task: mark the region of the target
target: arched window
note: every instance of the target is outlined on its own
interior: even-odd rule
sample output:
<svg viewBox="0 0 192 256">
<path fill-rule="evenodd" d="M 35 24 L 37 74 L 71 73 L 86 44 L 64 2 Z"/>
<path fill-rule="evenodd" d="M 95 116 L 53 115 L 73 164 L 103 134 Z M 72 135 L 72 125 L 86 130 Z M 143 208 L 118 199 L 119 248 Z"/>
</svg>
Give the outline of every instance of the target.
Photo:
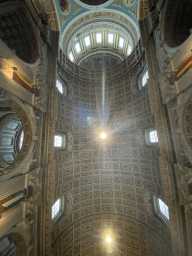
<svg viewBox="0 0 192 256">
<path fill-rule="evenodd" d="M 67 96 L 67 86 L 58 79 L 56 81 L 56 87 L 57 87 L 59 92 L 65 96 Z"/>
<path fill-rule="evenodd" d="M 66 135 L 64 134 L 60 135 L 55 135 L 54 138 L 54 147 L 57 148 L 61 148 L 66 149 Z"/>
<path fill-rule="evenodd" d="M 147 81 L 148 77 L 149 79 L 148 72 L 149 71 L 145 71 L 141 78 L 141 85 L 144 86 L 146 85 Z"/>
</svg>

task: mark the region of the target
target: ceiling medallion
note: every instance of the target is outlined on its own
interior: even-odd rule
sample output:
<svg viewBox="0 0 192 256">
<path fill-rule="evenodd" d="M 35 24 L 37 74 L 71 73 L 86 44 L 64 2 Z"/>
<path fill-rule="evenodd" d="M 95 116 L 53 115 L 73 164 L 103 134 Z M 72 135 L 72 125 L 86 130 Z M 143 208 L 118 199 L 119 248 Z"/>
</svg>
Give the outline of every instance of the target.
<svg viewBox="0 0 192 256">
<path fill-rule="evenodd" d="M 70 7 L 70 1 L 68 0 L 59 0 L 59 6 L 61 11 L 66 15 L 70 13 L 70 9 L 71 5 Z"/>
</svg>

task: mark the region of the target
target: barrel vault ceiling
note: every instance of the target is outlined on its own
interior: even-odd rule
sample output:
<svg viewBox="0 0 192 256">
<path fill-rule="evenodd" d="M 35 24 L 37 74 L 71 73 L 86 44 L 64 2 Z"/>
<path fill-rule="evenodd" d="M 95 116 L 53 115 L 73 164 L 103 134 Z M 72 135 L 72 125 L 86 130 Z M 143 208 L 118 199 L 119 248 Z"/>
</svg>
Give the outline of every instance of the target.
<svg viewBox="0 0 192 256">
<path fill-rule="evenodd" d="M 145 17 L 146 2 L 137 0 L 110 0 L 106 1 L 74 0 L 58 1 L 54 0 L 56 19 L 52 23 L 57 22 L 60 33 L 60 46 L 64 55 L 60 56 L 61 62 L 58 69 L 58 77 L 66 83 L 68 90 L 68 97 L 59 96 L 58 119 L 56 126 L 56 133 L 67 133 L 68 149 L 62 152 L 55 151 L 56 168 L 55 177 L 55 198 L 65 197 L 65 210 L 63 216 L 52 227 L 52 245 L 55 255 L 74 255 L 101 256 L 108 255 L 119 256 L 134 255 L 141 256 L 170 255 L 171 247 L 170 229 L 157 215 L 154 208 L 154 196 L 163 198 L 162 183 L 158 158 L 159 151 L 157 147 L 147 147 L 145 139 L 145 131 L 149 128 L 155 128 L 155 121 L 150 106 L 150 102 L 147 87 L 142 88 L 139 92 L 135 93 L 132 89 L 132 81 L 136 74 L 142 73 L 146 66 L 145 56 L 143 50 L 137 46 L 140 38 L 138 20 Z M 140 58 L 140 62 L 131 73 L 127 67 L 131 64 L 127 51 L 129 43 L 132 46 L 133 58 L 136 51 Z M 100 142 L 99 134 L 103 129 L 107 134 L 106 142 Z M 98 61 L 101 57 L 106 61 L 108 69 L 100 68 Z M 115 34 L 113 46 L 108 44 L 108 32 Z M 104 242 L 107 235 L 111 236 L 113 243 L 109 246 Z M 96 39 L 97 32 L 102 34 L 102 43 L 98 45 Z M 125 39 L 125 45 L 120 50 L 119 43 L 120 36 Z M 86 47 L 84 39 L 88 34 L 90 38 L 90 46 Z M 73 53 L 73 63 L 66 61 L 65 56 L 70 60 L 69 53 Z M 75 48 L 76 43 L 80 44 L 81 52 L 78 54 Z M 72 75 L 72 70 L 76 70 L 75 76 Z M 133 50 L 138 47 L 137 51 Z"/>
</svg>

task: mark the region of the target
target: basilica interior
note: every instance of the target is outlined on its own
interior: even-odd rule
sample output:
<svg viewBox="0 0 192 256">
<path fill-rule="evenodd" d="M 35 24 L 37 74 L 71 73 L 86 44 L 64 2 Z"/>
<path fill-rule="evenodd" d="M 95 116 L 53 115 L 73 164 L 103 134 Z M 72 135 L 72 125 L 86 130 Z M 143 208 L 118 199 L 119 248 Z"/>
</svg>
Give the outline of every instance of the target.
<svg viewBox="0 0 192 256">
<path fill-rule="evenodd" d="M 192 256 L 192 0 L 3 0 L 0 3 L 0 256 L 185 256 Z"/>
</svg>

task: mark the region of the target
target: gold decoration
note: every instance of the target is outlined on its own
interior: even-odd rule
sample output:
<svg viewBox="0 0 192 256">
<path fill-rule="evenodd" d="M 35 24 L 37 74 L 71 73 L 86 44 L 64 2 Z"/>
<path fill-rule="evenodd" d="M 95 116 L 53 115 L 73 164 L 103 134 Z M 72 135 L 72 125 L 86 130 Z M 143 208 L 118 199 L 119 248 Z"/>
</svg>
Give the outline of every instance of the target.
<svg viewBox="0 0 192 256">
<path fill-rule="evenodd" d="M 60 21 L 61 28 L 63 26 L 67 19 L 64 18 L 60 16 L 59 15 Z"/>
<path fill-rule="evenodd" d="M 121 8 L 122 5 L 120 0 L 116 0 L 113 4 L 114 5 L 120 6 Z"/>
<path fill-rule="evenodd" d="M 81 7 L 77 6 L 79 5 L 74 4 L 73 14 L 79 11 L 80 9 L 81 11 Z"/>
<path fill-rule="evenodd" d="M 137 5 L 132 9 L 129 11 L 133 13 L 133 15 L 137 16 Z"/>
</svg>

